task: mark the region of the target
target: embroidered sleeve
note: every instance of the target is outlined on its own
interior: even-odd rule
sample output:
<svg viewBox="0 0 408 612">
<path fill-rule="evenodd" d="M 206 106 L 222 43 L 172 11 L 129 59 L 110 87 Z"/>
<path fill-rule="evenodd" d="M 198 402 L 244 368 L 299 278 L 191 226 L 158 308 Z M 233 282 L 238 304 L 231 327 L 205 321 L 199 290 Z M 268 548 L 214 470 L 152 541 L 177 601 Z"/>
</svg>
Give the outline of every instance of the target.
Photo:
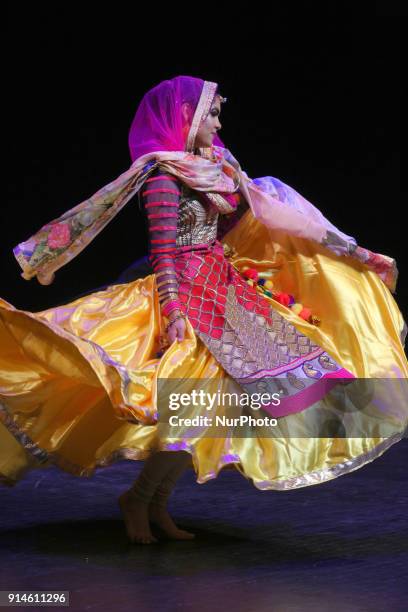
<svg viewBox="0 0 408 612">
<path fill-rule="evenodd" d="M 142 203 L 146 215 L 149 240 L 148 253 L 148 259 L 151 264 L 156 277 L 159 300 L 162 308 L 170 301 L 178 299 L 178 283 L 172 255 L 177 250 L 176 243 L 178 209 L 181 192 L 179 181 L 171 175 L 163 172 L 159 168 L 145 181 L 141 193 Z"/>
</svg>

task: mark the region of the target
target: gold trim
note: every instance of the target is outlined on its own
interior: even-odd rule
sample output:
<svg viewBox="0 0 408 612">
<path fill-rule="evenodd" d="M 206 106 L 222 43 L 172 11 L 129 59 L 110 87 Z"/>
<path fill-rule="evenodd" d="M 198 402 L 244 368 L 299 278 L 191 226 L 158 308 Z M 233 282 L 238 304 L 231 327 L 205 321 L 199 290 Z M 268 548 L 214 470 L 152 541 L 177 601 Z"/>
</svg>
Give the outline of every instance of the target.
<svg viewBox="0 0 408 612">
<path fill-rule="evenodd" d="M 159 279 L 161 276 L 166 275 L 174 275 L 174 273 L 172 269 L 169 270 L 171 271 L 160 270 L 159 272 L 155 273 L 156 279 Z"/>
<path fill-rule="evenodd" d="M 200 98 L 196 109 L 188 135 L 185 150 L 190 153 L 194 153 L 194 145 L 198 129 L 201 122 L 207 116 L 217 88 L 217 83 L 214 82 L 204 81 L 204 83 Z"/>
<path fill-rule="evenodd" d="M 215 205 L 222 214 L 226 214 L 237 211 L 234 207 L 218 193 L 214 192 L 206 192 L 205 196 Z"/>
<path fill-rule="evenodd" d="M 92 477 L 97 468 L 107 467 L 115 462 L 123 459 L 134 460 L 146 460 L 155 450 L 164 450 L 175 451 L 181 449 L 175 448 L 175 439 L 167 442 L 163 440 L 158 443 L 159 448 L 154 448 L 147 450 L 124 448 L 118 449 L 103 459 L 97 460 L 92 464 L 87 466 L 80 466 L 69 461 L 56 452 L 48 452 L 32 441 L 30 437 L 17 426 L 12 420 L 5 405 L 0 403 L 0 407 L 6 412 L 7 418 L 2 417 L 2 421 L 19 443 L 33 456 L 38 459 L 43 458 L 38 467 L 47 467 L 51 464 L 67 472 L 79 477 Z M 407 432 L 403 431 L 384 439 L 376 446 L 366 453 L 328 468 L 289 478 L 283 481 L 251 481 L 257 490 L 275 490 L 279 491 L 290 490 L 323 483 L 356 470 L 379 457 L 392 446 L 404 438 Z M 216 478 L 221 470 L 229 465 L 235 465 L 236 469 L 246 477 L 250 476 L 245 471 L 239 455 L 229 455 L 227 459 L 224 454 L 217 469 L 209 474 L 196 479 L 198 483 L 202 484 Z M 196 447 L 181 437 L 180 442 L 182 449 L 189 453 L 194 459 L 192 467 L 198 477 L 199 464 Z M 20 480 L 13 480 L 0 473 L 0 484 L 5 486 L 12 487 Z M 30 466 L 28 470 L 35 469 Z"/>
<path fill-rule="evenodd" d="M 166 278 L 166 280 L 162 281 L 156 285 L 158 289 L 159 289 L 165 285 L 177 285 L 177 288 L 179 284 L 177 279 L 175 276 L 171 279 L 172 278 Z"/>
<path fill-rule="evenodd" d="M 20 274 L 25 280 L 29 280 L 35 276 L 36 276 L 37 272 L 29 265 L 27 261 L 24 257 L 21 252 L 17 253 L 14 252 L 14 255 L 21 268 L 24 271 Z"/>
<path fill-rule="evenodd" d="M 165 292 L 158 297 L 163 298 L 164 296 L 164 301 L 160 301 L 160 304 L 162 308 L 170 301 L 175 300 L 179 300 L 179 294 L 174 292 Z"/>
</svg>

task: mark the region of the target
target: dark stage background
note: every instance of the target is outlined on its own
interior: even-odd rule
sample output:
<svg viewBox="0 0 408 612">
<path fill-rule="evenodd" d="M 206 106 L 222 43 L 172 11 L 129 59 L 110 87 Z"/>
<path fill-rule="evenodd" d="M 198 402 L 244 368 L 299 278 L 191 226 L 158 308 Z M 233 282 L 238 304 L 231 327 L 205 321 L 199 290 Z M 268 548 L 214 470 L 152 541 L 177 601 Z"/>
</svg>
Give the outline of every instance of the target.
<svg viewBox="0 0 408 612">
<path fill-rule="evenodd" d="M 82 253 L 57 272 L 55 282 L 47 287 L 22 279 L 11 249 L 45 224 L 87 198 L 131 166 L 126 136 L 142 94 L 162 80 L 185 74 L 218 82 L 228 101 L 223 108 L 221 138 L 251 178 L 272 175 L 290 184 L 318 207 L 324 215 L 363 246 L 395 258 L 401 274 L 395 297 L 407 320 L 406 197 L 402 176 L 405 141 L 406 22 L 404 18 L 387 16 L 391 1 L 384 2 L 376 20 L 372 6 L 357 19 L 353 11 L 364 3 L 328 2 L 285 3 L 287 10 L 277 11 L 278 2 L 224 5 L 229 14 L 221 20 L 219 2 L 162 5 L 127 3 L 11 3 L 2 57 L 6 57 L 2 143 L 7 164 L 6 193 L 1 205 L 1 297 L 22 309 L 43 310 L 112 282 L 134 261 L 147 253 L 137 202 L 134 198 Z M 222 470 L 218 477 L 198 488 L 193 469 L 186 472 L 169 506 L 179 526 L 197 533 L 196 542 L 168 542 L 156 547 L 130 546 L 116 500 L 137 475 L 135 461 L 124 461 L 98 471 L 92 478 L 78 478 L 55 468 L 29 474 L 12 490 L 3 490 L 0 535 L 1 589 L 71 591 L 71 610 L 161 610 L 261 612 L 292 611 L 377 612 L 406 610 L 406 572 L 407 445 L 406 438 L 371 464 L 326 484 L 285 492 L 260 492 L 236 471 Z"/>
<path fill-rule="evenodd" d="M 228 101 L 223 107 L 221 137 L 251 178 L 273 175 L 287 182 L 315 204 L 331 221 L 365 247 L 396 258 L 400 276 L 395 297 L 406 319 L 408 305 L 405 212 L 406 200 L 402 184 L 402 156 L 406 146 L 401 134 L 405 115 L 402 105 L 406 50 L 403 18 L 346 17 L 328 9 L 307 13 L 242 13 L 231 6 L 231 17 L 221 21 L 215 5 L 197 5 L 197 14 L 181 22 L 182 6 L 173 17 L 153 8 L 142 15 L 133 7 L 119 3 L 111 7 L 37 5 L 21 9 L 17 4 L 10 10 L 6 46 L 7 111 L 4 115 L 5 151 L 8 164 L 6 196 L 3 200 L 1 234 L 2 275 L 1 296 L 19 308 L 39 311 L 114 281 L 132 262 L 147 253 L 136 198 L 131 201 L 92 243 L 75 259 L 57 272 L 55 282 L 48 288 L 22 278 L 11 248 L 28 238 L 44 224 L 84 200 L 131 166 L 126 136 L 134 113 L 144 93 L 160 81 L 183 73 L 218 82 Z"/>
</svg>

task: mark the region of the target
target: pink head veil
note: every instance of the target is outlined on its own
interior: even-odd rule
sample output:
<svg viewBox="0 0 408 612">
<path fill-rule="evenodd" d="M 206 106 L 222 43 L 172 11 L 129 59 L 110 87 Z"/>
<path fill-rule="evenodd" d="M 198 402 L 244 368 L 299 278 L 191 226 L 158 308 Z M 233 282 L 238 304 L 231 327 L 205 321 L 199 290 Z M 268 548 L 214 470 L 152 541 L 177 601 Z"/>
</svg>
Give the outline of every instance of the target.
<svg viewBox="0 0 408 612">
<path fill-rule="evenodd" d="M 163 81 L 145 94 L 137 110 L 131 125 L 128 139 L 131 158 L 133 162 L 143 155 L 156 151 L 176 151 L 193 152 L 195 139 L 200 122 L 205 119 L 210 109 L 218 88 L 218 84 L 203 79 L 186 76 L 178 76 L 172 79 Z M 182 104 L 186 102 L 191 105 L 192 112 L 188 124 L 183 121 Z M 216 135 L 212 143 L 217 146 L 224 147 L 223 141 Z"/>
</svg>

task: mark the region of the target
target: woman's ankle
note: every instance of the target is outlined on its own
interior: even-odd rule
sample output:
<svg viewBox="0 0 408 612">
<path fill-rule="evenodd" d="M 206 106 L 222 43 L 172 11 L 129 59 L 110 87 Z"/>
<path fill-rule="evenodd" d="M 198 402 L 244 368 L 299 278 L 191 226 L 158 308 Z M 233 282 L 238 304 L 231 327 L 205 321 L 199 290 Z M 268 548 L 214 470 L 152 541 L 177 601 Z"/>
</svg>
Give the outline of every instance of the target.
<svg viewBox="0 0 408 612">
<path fill-rule="evenodd" d="M 154 513 L 167 512 L 167 501 L 165 502 L 161 500 L 159 501 L 152 499 L 149 505 L 149 511 L 150 513 Z"/>
<path fill-rule="evenodd" d="M 121 498 L 123 495 L 125 499 L 133 504 L 139 504 L 147 508 L 151 502 L 151 499 L 141 495 L 139 491 L 135 491 L 131 488 L 130 488 L 122 494 Z"/>
</svg>

